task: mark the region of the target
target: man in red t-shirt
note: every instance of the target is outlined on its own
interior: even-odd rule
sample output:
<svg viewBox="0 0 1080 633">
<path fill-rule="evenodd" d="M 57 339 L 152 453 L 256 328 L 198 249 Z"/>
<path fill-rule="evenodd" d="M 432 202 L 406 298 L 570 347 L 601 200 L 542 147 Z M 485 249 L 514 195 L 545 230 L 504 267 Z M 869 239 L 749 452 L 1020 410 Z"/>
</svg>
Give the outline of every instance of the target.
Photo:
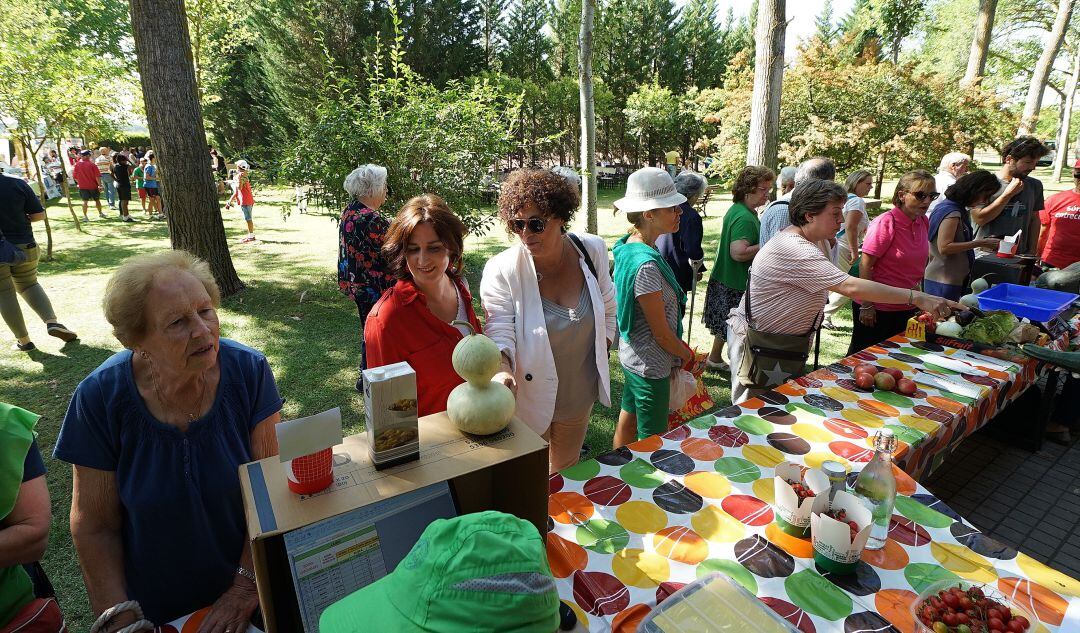
<svg viewBox="0 0 1080 633">
<path fill-rule="evenodd" d="M 1056 268 L 1064 268 L 1080 260 L 1080 159 L 1073 166 L 1074 185 L 1072 189 L 1057 193 L 1046 200 L 1044 209 L 1040 212 L 1041 230 L 1038 250 L 1043 261 Z"/>
<path fill-rule="evenodd" d="M 99 168 L 90 159 L 92 153 L 88 150 L 83 150 L 80 154 L 80 159 L 76 164 L 73 170 L 73 177 L 79 190 L 80 196 L 82 200 L 84 221 L 90 221 L 87 213 L 89 201 L 94 200 L 100 218 L 106 217 L 102 210 L 100 199 L 101 180 Z"/>
</svg>

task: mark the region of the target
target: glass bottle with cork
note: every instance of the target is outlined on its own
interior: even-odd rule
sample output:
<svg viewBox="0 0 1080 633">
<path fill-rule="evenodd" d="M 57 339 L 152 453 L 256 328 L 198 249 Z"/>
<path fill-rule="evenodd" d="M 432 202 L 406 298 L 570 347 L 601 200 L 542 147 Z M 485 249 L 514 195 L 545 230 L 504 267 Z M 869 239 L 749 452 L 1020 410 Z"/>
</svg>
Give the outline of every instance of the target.
<svg viewBox="0 0 1080 633">
<path fill-rule="evenodd" d="M 855 481 L 852 493 L 872 514 L 872 529 L 864 549 L 875 550 L 883 548 L 887 540 L 890 523 L 894 507 L 897 485 L 892 468 L 893 454 L 896 448 L 896 437 L 891 429 L 881 429 L 875 434 L 874 441 L 875 456 L 861 471 Z"/>
</svg>

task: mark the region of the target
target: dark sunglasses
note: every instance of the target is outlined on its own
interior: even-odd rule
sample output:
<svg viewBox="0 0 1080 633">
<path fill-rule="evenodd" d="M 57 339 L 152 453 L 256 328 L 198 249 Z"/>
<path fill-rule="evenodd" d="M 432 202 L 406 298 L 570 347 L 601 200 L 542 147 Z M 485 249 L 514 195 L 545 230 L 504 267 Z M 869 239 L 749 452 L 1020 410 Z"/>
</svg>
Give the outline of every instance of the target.
<svg viewBox="0 0 1080 633">
<path fill-rule="evenodd" d="M 535 217 L 527 219 L 513 219 L 509 222 L 514 233 L 523 234 L 526 228 L 531 232 L 535 234 L 543 233 L 546 229 L 547 219 L 540 217 Z"/>
<path fill-rule="evenodd" d="M 927 192 L 922 191 L 918 192 L 906 192 L 908 193 L 916 198 L 920 202 L 924 202 L 928 200 L 933 201 L 937 199 L 941 194 L 938 192 Z"/>
</svg>

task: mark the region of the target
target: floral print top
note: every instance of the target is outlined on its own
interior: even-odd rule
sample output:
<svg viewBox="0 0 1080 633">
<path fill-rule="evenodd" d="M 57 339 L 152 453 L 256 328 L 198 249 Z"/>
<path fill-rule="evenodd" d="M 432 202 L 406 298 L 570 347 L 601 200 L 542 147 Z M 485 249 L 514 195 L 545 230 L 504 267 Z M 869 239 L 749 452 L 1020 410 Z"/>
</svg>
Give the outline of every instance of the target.
<svg viewBox="0 0 1080 633">
<path fill-rule="evenodd" d="M 339 225 L 339 245 L 338 278 L 341 292 L 357 303 L 363 320 L 385 290 L 393 286 L 395 281 L 387 269 L 381 255 L 381 250 L 390 222 L 377 212 L 354 200 L 348 204 L 342 213 Z"/>
</svg>

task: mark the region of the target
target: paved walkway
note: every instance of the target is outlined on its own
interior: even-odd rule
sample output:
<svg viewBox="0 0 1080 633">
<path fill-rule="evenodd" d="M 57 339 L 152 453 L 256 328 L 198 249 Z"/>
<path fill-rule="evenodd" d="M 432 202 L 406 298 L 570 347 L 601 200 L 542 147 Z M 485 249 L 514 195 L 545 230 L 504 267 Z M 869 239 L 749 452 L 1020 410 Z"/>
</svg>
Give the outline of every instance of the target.
<svg viewBox="0 0 1080 633">
<path fill-rule="evenodd" d="M 981 431 L 966 439 L 923 484 L 981 531 L 1076 579 L 1080 579 L 1080 442 L 1074 442 L 1069 448 L 1046 441 L 1039 452 L 1031 452 Z"/>
</svg>

